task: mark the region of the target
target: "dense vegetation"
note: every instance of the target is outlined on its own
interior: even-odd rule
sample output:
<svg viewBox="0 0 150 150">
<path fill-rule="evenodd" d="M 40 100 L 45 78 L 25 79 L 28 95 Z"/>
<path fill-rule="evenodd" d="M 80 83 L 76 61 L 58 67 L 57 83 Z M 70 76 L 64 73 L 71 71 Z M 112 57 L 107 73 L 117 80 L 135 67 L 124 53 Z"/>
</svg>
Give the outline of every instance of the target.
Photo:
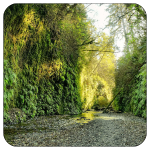
<svg viewBox="0 0 150 150">
<path fill-rule="evenodd" d="M 81 5 L 73 4 L 75 5 L 63 4 L 14 4 L 7 8 L 4 14 L 4 86 L 4 119 L 8 121 L 8 112 L 9 108 L 19 108 L 23 111 L 30 117 L 34 117 L 36 115 L 63 114 L 76 114 L 81 113 L 81 107 L 82 105 L 80 95 L 79 75 L 82 66 L 77 59 L 81 57 L 80 52 L 83 46 L 92 40 L 88 31 L 88 27 L 90 23 L 85 20 L 86 16 L 84 5 L 80 4 Z"/>
<path fill-rule="evenodd" d="M 131 111 L 136 115 L 146 118 L 146 30 L 146 14 L 141 6 L 134 4 L 110 4 L 108 9 L 110 13 L 108 27 L 112 27 L 110 37 L 104 33 L 97 33 L 91 21 L 87 20 L 86 7 L 82 4 L 13 4 L 6 9 L 4 15 L 4 121 L 9 121 L 9 110 L 12 108 L 18 108 L 24 112 L 29 117 L 33 117 L 36 115 L 71 114 L 77 114 L 81 113 L 83 109 L 93 108 L 98 109 L 108 104 L 119 91 L 119 93 L 113 103 L 114 109 L 124 111 Z M 114 42 L 118 34 L 124 35 L 125 40 L 124 55 L 116 61 L 114 53 L 116 49 Z"/>
<path fill-rule="evenodd" d="M 83 106 L 83 108 L 88 109 L 92 108 L 97 109 L 106 106 L 113 96 L 112 89 L 114 88 L 115 84 L 115 79 L 114 75 L 115 71 L 115 65 L 114 44 L 112 41 L 112 37 L 107 36 L 105 33 L 101 33 L 100 38 L 98 38 L 97 42 L 87 46 L 85 51 L 84 52 L 85 57 L 88 61 L 88 63 L 84 64 L 83 63 L 83 68 L 81 74 L 81 88 L 82 92 L 81 97 L 84 101 Z"/>
<path fill-rule="evenodd" d="M 146 118 L 146 63 L 146 39 L 147 41 L 146 32 L 146 13 L 143 8 L 139 5 L 135 4 L 112 4 L 114 5 L 110 5 L 108 9 L 111 13 L 110 22 L 109 21 L 109 26 L 114 25 L 114 19 L 118 20 L 117 25 L 115 25 L 115 30 L 113 26 L 113 31 L 116 35 L 119 33 L 123 34 L 125 38 L 125 45 L 124 52 L 123 56 L 119 58 L 116 65 L 116 69 L 115 78 L 116 86 L 114 90 L 114 95 L 115 95 L 119 92 L 117 96 L 114 101 L 114 105 L 115 109 L 122 111 L 129 112 L 129 111 L 133 112 L 133 114 Z"/>
</svg>

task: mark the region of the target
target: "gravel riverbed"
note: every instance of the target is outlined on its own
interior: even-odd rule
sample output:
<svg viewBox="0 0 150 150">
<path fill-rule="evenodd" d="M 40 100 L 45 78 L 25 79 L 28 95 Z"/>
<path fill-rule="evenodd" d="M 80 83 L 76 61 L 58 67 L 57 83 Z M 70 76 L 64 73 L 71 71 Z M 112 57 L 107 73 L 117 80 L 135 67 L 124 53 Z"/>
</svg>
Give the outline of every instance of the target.
<svg viewBox="0 0 150 150">
<path fill-rule="evenodd" d="M 122 147 L 133 146 L 137 146 L 141 144 L 145 140 L 146 136 L 147 127 L 146 126 L 146 121 L 142 118 L 135 116 L 131 114 L 121 113 L 110 113 L 104 114 L 101 112 L 92 111 L 88 111 L 79 116 L 60 115 L 50 116 L 46 116 L 36 117 L 27 121 L 23 124 L 11 125 L 8 126 L 4 125 L 4 135 L 5 139 L 10 145 L 15 146 L 36 146 L 36 147 L 40 146 L 44 147 L 45 146 L 74 146 L 81 147 L 81 146 L 85 147 L 90 146 L 99 147 L 112 147 L 117 146 Z"/>
</svg>

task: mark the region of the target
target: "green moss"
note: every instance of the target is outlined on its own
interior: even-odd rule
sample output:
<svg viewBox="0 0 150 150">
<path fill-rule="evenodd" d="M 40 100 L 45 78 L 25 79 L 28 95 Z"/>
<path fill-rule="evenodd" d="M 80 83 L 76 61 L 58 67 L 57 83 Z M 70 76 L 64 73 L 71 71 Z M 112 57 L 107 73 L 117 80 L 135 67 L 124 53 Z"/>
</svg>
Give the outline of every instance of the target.
<svg viewBox="0 0 150 150">
<path fill-rule="evenodd" d="M 82 22 L 82 18 L 86 17 L 83 11 L 82 12 L 72 13 L 77 9 L 74 7 L 69 9 L 75 9 L 71 11 L 72 15 L 68 14 L 66 10 L 70 4 L 65 5 L 61 4 L 60 5 L 54 4 L 14 4 L 6 9 L 4 16 L 4 75 L 4 118 L 7 119 L 9 118 L 8 112 L 9 108 L 16 107 L 20 109 L 29 117 L 33 117 L 36 115 L 65 114 L 76 114 L 81 112 L 82 103 L 80 97 L 79 73 L 80 68 L 78 65 L 78 58 L 80 51 L 80 47 L 77 47 L 85 40 L 87 40 L 88 35 L 87 28 L 89 24 Z M 82 5 L 77 5 L 77 7 L 85 7 Z M 19 113 L 16 117 L 20 118 Z M 23 116 L 21 120 L 25 120 Z M 49 21 L 53 19 L 53 22 Z M 9 61 L 9 67 L 7 66 Z M 78 25 L 78 28 L 75 26 Z M 84 36 L 80 36 L 84 34 Z"/>
</svg>

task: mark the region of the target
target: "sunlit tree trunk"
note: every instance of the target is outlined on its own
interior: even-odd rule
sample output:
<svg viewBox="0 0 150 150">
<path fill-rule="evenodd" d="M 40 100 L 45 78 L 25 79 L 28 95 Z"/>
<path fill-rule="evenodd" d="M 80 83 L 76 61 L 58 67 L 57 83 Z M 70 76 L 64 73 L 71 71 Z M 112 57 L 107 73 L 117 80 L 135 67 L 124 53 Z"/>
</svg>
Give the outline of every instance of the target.
<svg viewBox="0 0 150 150">
<path fill-rule="evenodd" d="M 125 43 L 127 52 L 129 52 L 128 39 L 126 30 L 124 20 L 124 18 L 122 17 L 122 22 L 123 28 L 125 39 Z M 121 17 L 122 15 L 123 17 L 122 9 L 122 4 L 120 4 L 121 8 L 120 10 L 121 12 Z"/>
</svg>

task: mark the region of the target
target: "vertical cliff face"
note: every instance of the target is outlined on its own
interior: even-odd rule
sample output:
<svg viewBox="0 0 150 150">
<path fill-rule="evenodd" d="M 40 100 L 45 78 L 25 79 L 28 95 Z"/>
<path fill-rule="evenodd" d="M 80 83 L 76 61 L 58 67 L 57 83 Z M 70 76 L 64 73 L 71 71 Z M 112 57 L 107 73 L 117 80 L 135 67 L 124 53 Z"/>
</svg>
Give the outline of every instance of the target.
<svg viewBox="0 0 150 150">
<path fill-rule="evenodd" d="M 78 5 L 76 4 L 72 5 L 66 4 L 13 4 L 6 9 L 4 15 L 4 87 L 4 104 L 5 118 L 7 121 L 8 115 L 7 113 L 9 108 L 16 107 L 21 109 L 29 116 L 55 114 L 77 114 L 81 112 L 81 101 L 79 91 L 79 76 L 81 64 L 79 64 L 78 59 L 80 52 L 80 45 L 89 37 L 87 31 L 87 23 L 82 20 L 86 17 L 82 4 Z"/>
</svg>

